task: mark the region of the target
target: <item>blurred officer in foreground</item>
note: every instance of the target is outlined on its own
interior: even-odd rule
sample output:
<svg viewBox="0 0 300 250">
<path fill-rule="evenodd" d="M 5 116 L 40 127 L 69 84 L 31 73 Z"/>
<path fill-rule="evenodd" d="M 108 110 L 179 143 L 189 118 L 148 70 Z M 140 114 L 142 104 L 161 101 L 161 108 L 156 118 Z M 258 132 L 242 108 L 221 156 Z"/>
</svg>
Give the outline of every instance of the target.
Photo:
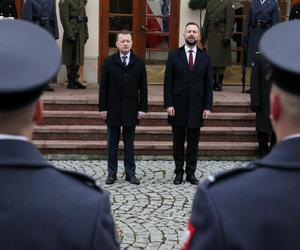
<svg viewBox="0 0 300 250">
<path fill-rule="evenodd" d="M 43 105 L 39 99 L 46 84 L 58 71 L 60 64 L 60 53 L 55 41 L 49 33 L 37 26 L 24 21 L 2 20 L 0 24 L 0 58 L 4 63 L 0 63 L 0 188 L 1 192 L 0 209 L 0 249 L 21 250 L 28 250 L 37 249 L 41 250 L 102 249 L 120 249 L 115 239 L 114 222 L 111 214 L 108 194 L 96 185 L 93 179 L 80 174 L 56 169 L 46 161 L 34 145 L 29 141 L 32 135 L 34 124 L 41 119 Z"/>
<path fill-rule="evenodd" d="M 276 142 L 276 137 L 272 127 L 271 122 L 269 115 L 269 98 L 271 87 L 272 82 L 268 74 L 270 65 L 264 58 L 261 52 L 257 52 L 254 61 L 252 68 L 250 81 L 251 87 L 250 86 L 251 92 L 251 107 L 252 111 L 256 113 L 256 127 L 258 147 L 258 152 L 260 157 L 262 157 L 269 153 L 272 148 Z"/>
<path fill-rule="evenodd" d="M 12 19 L 17 18 L 17 15 L 15 1 L 13 0 L 0 0 L 0 20 L 5 18 Z"/>
<path fill-rule="evenodd" d="M 61 22 L 64 30 L 62 48 L 62 64 L 66 65 L 67 70 L 68 82 L 67 88 L 72 89 L 84 89 L 87 87 L 78 81 L 79 77 L 78 72 L 80 65 L 84 65 L 84 51 L 85 45 L 89 37 L 87 24 L 88 22 L 88 18 L 86 15 L 85 7 L 88 0 L 60 0 L 59 2 L 60 16 Z"/>
<path fill-rule="evenodd" d="M 23 19 L 27 20 L 36 24 L 47 30 L 55 39 L 59 38 L 56 13 L 55 2 L 54 0 L 26 0 L 24 4 L 23 15 Z M 46 91 L 54 91 L 54 90 L 48 83 L 45 88 Z"/>
<path fill-rule="evenodd" d="M 299 29 L 300 21 L 280 23 L 268 30 L 261 40 L 260 47 L 262 53 L 272 66 L 269 76 L 273 83 L 270 98 L 270 112 L 272 124 L 277 137 L 278 143 L 266 157 L 250 164 L 246 167 L 234 169 L 225 173 L 209 177 L 198 189 L 194 200 L 192 212 L 182 249 L 210 250 L 215 249 L 266 250 L 281 249 L 279 250 L 299 249 L 300 219 L 300 126 L 300 45 L 299 41 L 300 37 Z M 282 44 L 286 46 L 282 51 Z"/>
<path fill-rule="evenodd" d="M 213 70 L 213 89 L 216 91 L 222 91 L 222 85 L 226 67 L 231 66 L 231 37 L 233 33 L 234 17 L 234 8 L 232 0 L 208 0 L 204 24 L 204 29 L 203 36 L 202 40 L 207 40 L 208 44 L 208 53 L 211 58 Z"/>
</svg>

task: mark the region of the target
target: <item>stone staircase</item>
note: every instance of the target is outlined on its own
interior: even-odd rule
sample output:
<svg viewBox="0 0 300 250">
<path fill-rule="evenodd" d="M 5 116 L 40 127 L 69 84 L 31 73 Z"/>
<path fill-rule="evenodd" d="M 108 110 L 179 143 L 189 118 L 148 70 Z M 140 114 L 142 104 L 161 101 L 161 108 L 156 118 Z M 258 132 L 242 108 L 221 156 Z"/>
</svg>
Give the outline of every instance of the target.
<svg viewBox="0 0 300 250">
<path fill-rule="evenodd" d="M 88 90 L 76 90 L 72 92 L 67 92 L 63 86 L 57 86 L 55 93 L 46 93 L 43 97 L 45 109 L 42 121 L 35 127 L 33 138 L 34 142 L 44 154 L 54 157 L 60 155 L 66 156 L 71 155 L 75 157 L 78 156 L 106 158 L 106 125 L 100 118 L 98 110 L 98 101 L 97 86 L 88 87 Z M 255 156 L 257 148 L 255 128 L 255 114 L 250 112 L 249 107 L 249 98 L 246 94 L 221 92 L 215 94 L 214 101 L 213 112 L 209 118 L 204 122 L 204 126 L 201 130 L 199 149 L 199 156 L 218 159 L 219 158 L 238 159 L 249 158 Z M 140 156 L 152 158 L 171 158 L 172 154 L 172 135 L 170 126 L 167 123 L 167 115 L 163 108 L 161 86 L 154 86 L 149 89 L 149 112 L 146 119 L 142 120 L 140 124 L 136 129 L 135 146 L 135 153 Z M 120 156 L 122 155 L 123 145 L 121 141 L 120 146 Z"/>
</svg>

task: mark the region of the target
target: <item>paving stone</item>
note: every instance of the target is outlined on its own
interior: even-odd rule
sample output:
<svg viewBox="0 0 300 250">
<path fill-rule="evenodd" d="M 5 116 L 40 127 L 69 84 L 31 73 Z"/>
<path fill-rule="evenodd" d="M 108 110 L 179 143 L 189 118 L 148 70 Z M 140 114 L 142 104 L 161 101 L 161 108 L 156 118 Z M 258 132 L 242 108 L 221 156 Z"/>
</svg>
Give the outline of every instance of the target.
<svg viewBox="0 0 300 250">
<path fill-rule="evenodd" d="M 176 186 L 173 184 L 174 174 L 174 165 L 173 161 L 136 161 L 137 169 L 136 167 L 137 176 L 140 180 L 141 184 L 137 186 L 129 183 L 125 181 L 124 166 L 123 161 L 118 163 L 119 167 L 117 177 L 118 179 L 114 185 L 105 185 L 105 181 L 107 176 L 107 161 L 52 161 L 50 162 L 59 168 L 66 169 L 86 174 L 95 179 L 97 183 L 107 190 L 110 194 L 112 211 L 120 237 L 121 245 L 121 249 L 136 249 L 157 250 L 180 249 L 179 243 L 190 214 L 193 198 L 196 191 L 197 187 L 186 182 L 184 184 Z M 210 175 L 225 170 L 237 167 L 245 166 L 248 162 L 222 161 L 199 161 L 195 175 L 202 181 Z"/>
</svg>

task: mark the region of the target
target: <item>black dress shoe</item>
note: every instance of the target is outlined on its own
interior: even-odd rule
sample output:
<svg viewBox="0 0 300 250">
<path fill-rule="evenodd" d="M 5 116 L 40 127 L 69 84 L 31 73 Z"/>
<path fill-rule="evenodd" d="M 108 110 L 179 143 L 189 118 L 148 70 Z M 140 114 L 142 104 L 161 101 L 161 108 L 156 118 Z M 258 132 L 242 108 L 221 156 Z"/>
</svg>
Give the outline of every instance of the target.
<svg viewBox="0 0 300 250">
<path fill-rule="evenodd" d="M 182 183 L 183 181 L 183 176 L 179 174 L 180 175 L 176 175 L 174 181 L 172 182 L 176 185 L 178 185 Z"/>
<path fill-rule="evenodd" d="M 135 177 L 137 176 L 132 176 L 130 179 L 130 183 L 135 185 L 139 185 L 140 183 L 140 181 Z"/>
<path fill-rule="evenodd" d="M 111 175 L 110 174 L 107 178 L 105 183 L 109 185 L 113 184 L 117 179 L 116 176 Z"/>
<path fill-rule="evenodd" d="M 194 185 L 198 185 L 199 184 L 199 180 L 193 175 L 192 176 L 188 176 L 186 177 L 186 181 L 189 182 Z"/>
</svg>

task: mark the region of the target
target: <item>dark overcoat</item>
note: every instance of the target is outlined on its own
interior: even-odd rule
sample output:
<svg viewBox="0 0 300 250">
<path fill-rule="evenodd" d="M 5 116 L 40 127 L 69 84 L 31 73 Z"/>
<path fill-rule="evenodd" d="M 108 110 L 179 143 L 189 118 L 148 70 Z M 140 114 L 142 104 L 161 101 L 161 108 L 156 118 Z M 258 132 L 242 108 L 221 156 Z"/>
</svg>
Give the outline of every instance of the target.
<svg viewBox="0 0 300 250">
<path fill-rule="evenodd" d="M 213 67 L 226 67 L 231 65 L 231 47 L 230 43 L 225 47 L 222 40 L 227 39 L 231 40 L 233 32 L 234 18 L 234 9 L 233 5 L 232 0 L 210 0 L 207 2 L 207 6 L 204 23 L 204 30 L 203 35 L 208 44 L 208 54 L 210 55 Z"/>
<path fill-rule="evenodd" d="M 45 29 L 51 34 L 52 34 L 55 39 L 58 39 L 59 37 L 57 22 L 56 9 L 54 0 L 27 0 L 24 4 L 23 15 L 23 19 L 27 20 L 36 24 L 39 25 Z"/>
<path fill-rule="evenodd" d="M 273 147 L 272 151 L 263 159 L 253 163 L 247 167 L 234 169 L 225 173 L 210 177 L 203 184 L 199 186 L 194 199 L 190 223 L 190 230 L 191 234 L 189 247 L 186 249 L 195 250 L 214 250 L 218 249 L 227 250 L 265 250 L 278 249 L 282 250 L 299 249 L 300 215 L 300 137 L 283 141 Z"/>
<path fill-rule="evenodd" d="M 15 1 L 13 0 L 1 0 L 0 3 L 0 16 L 9 17 L 11 17 L 16 18 L 17 16 Z"/>
<path fill-rule="evenodd" d="M 72 65 L 73 63 L 77 65 L 84 65 L 84 50 L 85 44 L 89 37 L 87 22 L 86 9 L 85 11 L 86 0 L 60 0 L 59 5 L 61 22 L 64 30 L 63 36 L 62 49 L 62 64 L 67 65 Z M 76 39 L 75 45 L 70 39 Z"/>
<path fill-rule="evenodd" d="M 255 53 L 259 51 L 258 46 L 259 41 L 261 37 L 266 30 L 280 21 L 280 16 L 279 5 L 277 0 L 266 0 L 262 5 L 260 0 L 252 0 L 250 3 L 249 10 L 245 21 L 244 34 L 244 42 L 247 49 L 247 67 L 251 67 L 254 61 Z M 268 22 L 264 25 L 259 25 L 256 23 L 261 21 Z"/>
<path fill-rule="evenodd" d="M 189 69 L 188 63 L 184 46 L 174 51 L 170 52 L 166 64 L 164 83 L 164 107 L 167 108 L 173 106 L 175 109 L 175 117 L 168 116 L 168 123 L 176 127 L 197 128 L 201 127 L 203 123 L 202 113 L 204 109 L 211 110 L 212 108 L 213 93 L 212 88 L 212 72 L 210 58 L 207 53 L 198 48 L 197 51 L 194 65 L 192 73 Z"/>
<path fill-rule="evenodd" d="M 147 112 L 148 105 L 147 82 L 147 75 L 144 61 L 136 56 L 131 52 L 128 66 L 124 66 L 121 61 L 119 52 L 116 53 L 107 57 L 101 67 L 101 75 L 99 93 L 99 111 L 107 111 L 107 124 L 111 126 L 134 126 L 138 124 L 137 116 L 139 111 Z"/>
<path fill-rule="evenodd" d="M 294 4 L 290 12 L 289 19 L 289 20 L 300 19 L 300 3 L 295 3 L 297 4 Z"/>
<path fill-rule="evenodd" d="M 17 140 L 0 139 L 0 188 L 1 192 L 0 211 L 0 249 L 23 250 L 58 250 L 119 249 L 119 245 L 116 241 L 114 223 L 111 213 L 108 193 L 96 186 L 94 180 L 84 175 L 57 169 L 45 161 L 37 149 L 30 142 Z"/>
<path fill-rule="evenodd" d="M 250 93 L 252 111 L 256 112 L 256 128 L 257 132 L 271 132 L 273 131 L 270 120 L 269 116 L 270 112 L 270 99 L 269 99 L 271 88 L 272 83 L 270 79 L 267 78 L 270 76 L 270 67 L 269 65 L 261 53 L 257 53 L 257 54 L 254 60 L 254 64 L 252 68 L 250 81 L 251 87 L 251 95 Z"/>
</svg>

